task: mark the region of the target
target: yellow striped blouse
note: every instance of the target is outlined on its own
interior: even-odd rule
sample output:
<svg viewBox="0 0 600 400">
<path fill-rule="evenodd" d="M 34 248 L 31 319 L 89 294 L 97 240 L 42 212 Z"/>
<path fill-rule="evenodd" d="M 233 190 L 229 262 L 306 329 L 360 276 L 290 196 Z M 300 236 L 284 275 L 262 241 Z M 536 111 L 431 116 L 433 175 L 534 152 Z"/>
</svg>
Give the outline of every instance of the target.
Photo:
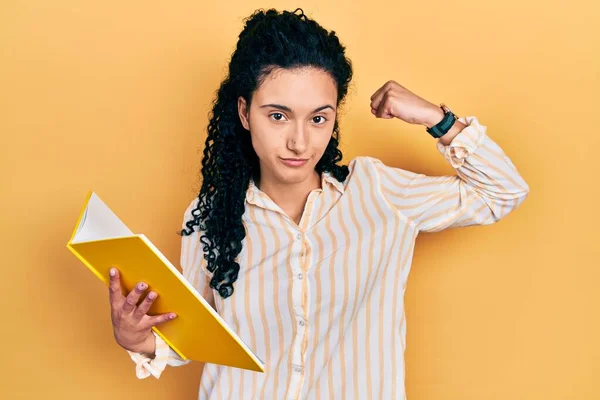
<svg viewBox="0 0 600 400">
<path fill-rule="evenodd" d="M 523 202 L 529 191 L 528 185 L 502 150 L 486 133 L 487 129 L 474 116 L 459 118 L 466 126 L 447 147 L 437 141 L 437 148 L 458 173 L 452 176 L 428 176 L 388 166 L 373 157 L 357 157 L 349 163 L 350 174 L 342 184 L 327 173 L 322 174 L 322 187 L 310 192 L 299 225 L 290 219 L 271 199 L 251 182 L 247 192 L 243 221 L 247 232 L 239 258 L 240 269 L 232 297 L 223 299 L 208 286 L 210 276 L 199 242 L 199 231 L 182 239 L 181 263 L 184 275 L 266 365 L 265 374 L 208 363 L 203 368 L 198 399 L 405 399 L 404 353 L 406 346 L 406 323 L 404 309 L 404 294 L 418 232 L 431 232 L 454 227 L 491 224 L 506 216 Z M 156 355 L 152 359 L 144 354 L 128 352 L 136 366 L 136 376 L 141 379 L 151 375 L 158 379 L 167 365 L 176 366 L 187 364 L 156 334 Z M 195 198 L 185 212 L 184 222 L 191 217 L 191 211 L 198 202 Z"/>
</svg>

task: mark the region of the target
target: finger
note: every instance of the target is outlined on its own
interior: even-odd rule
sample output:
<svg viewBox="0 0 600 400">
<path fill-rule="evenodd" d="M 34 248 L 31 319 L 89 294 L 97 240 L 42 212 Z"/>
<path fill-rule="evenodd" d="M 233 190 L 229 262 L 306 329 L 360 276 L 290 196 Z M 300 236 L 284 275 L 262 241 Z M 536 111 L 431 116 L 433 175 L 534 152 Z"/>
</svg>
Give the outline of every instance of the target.
<svg viewBox="0 0 600 400">
<path fill-rule="evenodd" d="M 383 99 L 387 92 L 388 91 L 381 91 L 375 95 L 374 96 L 370 104 L 370 107 L 373 109 L 378 110 L 379 107 Z"/>
<path fill-rule="evenodd" d="M 135 318 L 139 320 L 140 319 L 145 315 L 147 314 L 158 294 L 156 292 L 152 291 L 145 297 L 145 298 L 139 306 L 135 309 L 134 314 Z"/>
<path fill-rule="evenodd" d="M 164 323 L 172 320 L 176 318 L 178 316 L 174 313 L 166 313 L 161 315 L 153 316 L 148 316 L 147 322 L 148 326 L 146 327 L 150 328 L 154 326 L 160 325 Z"/>
<path fill-rule="evenodd" d="M 382 99 L 376 111 L 375 115 L 380 118 L 384 118 L 388 119 L 392 117 L 389 108 L 389 98 L 388 93 L 390 92 L 386 92 L 386 93 Z"/>
<path fill-rule="evenodd" d="M 371 101 L 383 91 L 387 91 L 389 89 L 395 84 L 397 84 L 395 81 L 391 80 L 389 81 L 388 81 L 377 90 L 370 98 Z"/>
<path fill-rule="evenodd" d="M 393 115 L 387 114 L 389 113 L 384 113 L 380 116 L 377 115 L 377 110 L 373 109 L 371 109 L 371 113 L 377 117 L 383 118 L 385 119 L 389 119 L 393 118 Z"/>
<path fill-rule="evenodd" d="M 128 314 L 132 312 L 135 308 L 138 302 L 140 297 L 146 289 L 147 287 L 146 283 L 140 281 L 131 292 L 127 296 L 122 309 L 124 313 Z"/>
<path fill-rule="evenodd" d="M 370 98 L 370 99 L 372 102 L 374 98 L 377 97 L 386 86 L 384 84 L 383 86 L 376 90 Z"/>
<path fill-rule="evenodd" d="M 123 298 L 123 294 L 121 286 L 119 272 L 117 268 L 111 267 L 109 275 L 110 275 L 109 286 L 109 299 L 111 306 L 116 305 L 118 301 Z"/>
<path fill-rule="evenodd" d="M 371 103 L 371 108 L 378 110 L 386 99 L 395 93 L 394 88 L 395 82 L 391 81 L 389 81 L 384 85 L 382 89 L 384 89 L 374 97 Z"/>
</svg>

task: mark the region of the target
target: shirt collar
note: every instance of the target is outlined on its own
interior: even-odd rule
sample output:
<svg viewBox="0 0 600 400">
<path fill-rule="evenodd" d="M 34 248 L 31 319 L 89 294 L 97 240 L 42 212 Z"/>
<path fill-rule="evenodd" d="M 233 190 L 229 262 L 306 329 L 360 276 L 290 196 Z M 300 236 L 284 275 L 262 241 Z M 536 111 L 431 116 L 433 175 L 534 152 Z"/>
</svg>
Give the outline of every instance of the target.
<svg viewBox="0 0 600 400">
<path fill-rule="evenodd" d="M 343 183 L 338 180 L 334 177 L 332 176 L 330 172 L 324 172 L 321 174 L 322 182 L 322 187 L 325 187 L 325 183 L 326 183 L 333 185 L 342 195 L 344 192 L 344 187 Z"/>
<path fill-rule="evenodd" d="M 343 183 L 339 181 L 328 172 L 321 172 L 321 183 L 322 189 L 318 189 L 320 190 L 324 189 L 328 185 L 333 186 L 340 194 L 344 194 L 344 187 Z M 259 188 L 255 185 L 254 180 L 250 178 L 249 186 L 246 193 L 246 200 L 248 203 L 255 204 L 257 199 L 263 196 L 263 195 Z"/>
</svg>

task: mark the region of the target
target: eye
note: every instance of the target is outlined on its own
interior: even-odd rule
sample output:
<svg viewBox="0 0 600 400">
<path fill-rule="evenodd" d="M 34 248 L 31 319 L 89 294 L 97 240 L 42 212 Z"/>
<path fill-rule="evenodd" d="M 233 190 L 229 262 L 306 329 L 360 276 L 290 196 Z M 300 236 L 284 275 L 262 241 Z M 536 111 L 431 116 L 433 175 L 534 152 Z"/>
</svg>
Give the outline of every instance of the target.
<svg viewBox="0 0 600 400">
<path fill-rule="evenodd" d="M 327 119 L 325 117 L 321 116 L 316 116 L 314 117 L 313 118 L 313 122 L 318 125 L 320 125 L 324 124 Z"/>
<path fill-rule="evenodd" d="M 285 118 L 283 114 L 281 113 L 273 113 L 269 115 L 272 118 L 276 121 L 281 121 Z"/>
</svg>

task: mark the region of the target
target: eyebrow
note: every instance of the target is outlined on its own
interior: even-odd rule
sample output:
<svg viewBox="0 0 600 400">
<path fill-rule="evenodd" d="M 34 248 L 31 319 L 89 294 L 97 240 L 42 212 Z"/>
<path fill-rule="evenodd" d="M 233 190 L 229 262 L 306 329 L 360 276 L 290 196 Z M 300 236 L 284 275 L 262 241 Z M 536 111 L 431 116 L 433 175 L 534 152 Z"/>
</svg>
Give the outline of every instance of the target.
<svg viewBox="0 0 600 400">
<path fill-rule="evenodd" d="M 270 107 L 293 113 L 293 111 L 288 107 L 283 105 L 275 104 L 266 104 L 259 107 L 260 108 Z M 323 106 L 319 107 L 312 111 L 312 113 L 315 113 L 323 110 L 329 108 L 334 111 L 335 111 L 334 107 L 328 104 Z"/>
</svg>

